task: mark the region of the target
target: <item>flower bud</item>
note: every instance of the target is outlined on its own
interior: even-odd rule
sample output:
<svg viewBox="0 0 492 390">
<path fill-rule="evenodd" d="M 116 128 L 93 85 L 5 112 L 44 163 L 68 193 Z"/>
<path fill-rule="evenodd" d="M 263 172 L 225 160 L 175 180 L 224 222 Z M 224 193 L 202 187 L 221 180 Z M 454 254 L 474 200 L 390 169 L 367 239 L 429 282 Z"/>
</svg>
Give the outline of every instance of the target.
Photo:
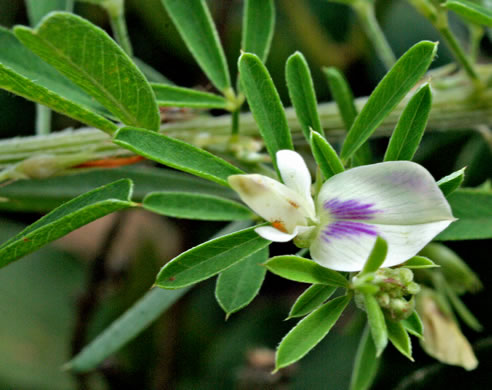
<svg viewBox="0 0 492 390">
<path fill-rule="evenodd" d="M 440 306 L 437 294 L 432 290 L 425 288 L 417 297 L 417 310 L 423 322 L 424 328 L 424 337 L 421 343 L 424 350 L 431 356 L 444 363 L 463 367 L 467 370 L 472 370 L 476 368 L 478 363 L 471 346 L 468 341 L 461 332 L 453 317 Z"/>
</svg>

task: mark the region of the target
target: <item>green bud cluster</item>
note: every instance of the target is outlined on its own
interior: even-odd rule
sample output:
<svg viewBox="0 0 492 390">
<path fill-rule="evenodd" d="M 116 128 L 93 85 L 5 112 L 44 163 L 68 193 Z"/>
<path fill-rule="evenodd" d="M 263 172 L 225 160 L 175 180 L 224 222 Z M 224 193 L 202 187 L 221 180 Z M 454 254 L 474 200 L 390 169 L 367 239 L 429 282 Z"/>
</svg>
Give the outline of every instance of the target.
<svg viewBox="0 0 492 390">
<path fill-rule="evenodd" d="M 356 289 L 356 302 L 358 306 L 362 306 L 363 302 L 362 297 L 357 292 L 369 292 L 373 294 L 381 307 L 393 320 L 398 321 L 402 320 L 408 317 L 414 310 L 415 305 L 413 297 L 420 291 L 420 286 L 413 281 L 413 272 L 407 268 L 398 268 L 394 269 L 388 268 L 382 268 L 370 275 L 364 275 L 360 280 L 354 279 L 354 288 Z"/>
</svg>

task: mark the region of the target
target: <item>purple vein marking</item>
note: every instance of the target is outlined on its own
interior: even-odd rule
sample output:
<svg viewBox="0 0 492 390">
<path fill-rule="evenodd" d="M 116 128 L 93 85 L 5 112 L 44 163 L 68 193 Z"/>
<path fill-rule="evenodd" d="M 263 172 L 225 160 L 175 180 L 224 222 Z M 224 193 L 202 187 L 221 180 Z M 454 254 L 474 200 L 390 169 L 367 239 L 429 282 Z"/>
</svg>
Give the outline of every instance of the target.
<svg viewBox="0 0 492 390">
<path fill-rule="evenodd" d="M 322 233 L 324 241 L 329 242 L 331 238 L 345 238 L 349 237 L 354 236 L 358 237 L 362 235 L 376 236 L 378 233 L 376 227 L 365 223 L 349 221 L 336 221 L 326 226 Z"/>
<path fill-rule="evenodd" d="M 335 198 L 324 203 L 324 207 L 330 214 L 334 219 L 339 220 L 370 220 L 376 214 L 381 212 L 381 210 L 374 209 L 374 204 L 370 203 L 362 203 L 357 200 L 353 200 L 341 201 Z"/>
<path fill-rule="evenodd" d="M 335 221 L 325 227 L 322 233 L 323 240 L 330 243 L 330 239 L 336 239 L 352 237 L 359 237 L 363 235 L 375 236 L 378 234 L 376 226 L 357 221 L 364 220 L 369 220 L 382 211 L 374 208 L 374 204 L 370 203 L 363 203 L 357 200 L 353 200 L 341 201 L 335 198 L 324 203 L 324 207 Z"/>
</svg>

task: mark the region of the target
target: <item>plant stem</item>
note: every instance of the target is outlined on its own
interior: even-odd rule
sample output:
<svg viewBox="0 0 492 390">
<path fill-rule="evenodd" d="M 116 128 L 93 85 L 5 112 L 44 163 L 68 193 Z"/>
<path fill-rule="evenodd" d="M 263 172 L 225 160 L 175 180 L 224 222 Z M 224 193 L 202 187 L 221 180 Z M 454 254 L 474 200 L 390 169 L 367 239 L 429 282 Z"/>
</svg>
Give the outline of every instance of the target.
<svg viewBox="0 0 492 390">
<path fill-rule="evenodd" d="M 124 12 L 124 2 L 122 1 L 120 2 L 115 2 L 119 5 L 113 9 L 111 8 L 107 8 L 108 13 L 110 18 L 110 24 L 116 40 L 125 52 L 131 57 L 133 56 L 133 51 L 130 39 L 129 38 L 125 17 Z"/>
<path fill-rule="evenodd" d="M 479 77 L 475 70 L 473 65 L 454 35 L 447 24 L 443 26 L 438 26 L 439 31 L 443 37 L 454 55 L 456 59 L 462 66 L 465 71 L 470 78 L 475 84 L 479 81 Z"/>
<path fill-rule="evenodd" d="M 83 128 L 75 130 L 67 130 L 42 136 L 18 137 L 0 141 L 0 169 L 40 154 L 58 155 L 83 154 L 87 155 L 87 161 L 98 159 L 133 155 L 130 151 L 123 149 L 112 143 L 108 135 L 94 128 Z M 429 131 L 443 131 L 475 128 L 480 125 L 492 127 L 492 88 L 486 89 L 479 95 L 471 98 L 474 88 L 468 84 L 442 90 L 436 89 L 428 124 Z M 201 116 L 186 121 L 169 123 L 162 126 L 160 131 L 169 136 L 181 139 L 201 147 L 216 146 L 219 142 L 225 145 L 230 141 L 231 131 L 231 118 L 229 114 L 217 117 Z M 342 140 L 346 132 L 335 103 L 320 103 L 318 107 L 323 128 L 330 142 L 337 142 Z M 406 103 L 405 99 L 383 122 L 376 132 L 375 136 L 390 135 Z M 241 137 L 258 137 L 258 128 L 251 113 L 240 113 Z M 301 135 L 301 128 L 293 108 L 286 108 L 286 114 L 289 126 L 293 133 L 296 145 L 305 141 Z M 354 101 L 359 112 L 368 98 L 359 98 Z M 479 68 L 485 77 L 492 71 L 486 67 Z"/>
<path fill-rule="evenodd" d="M 36 135 L 48 135 L 51 131 L 51 122 L 52 114 L 51 109 L 45 106 L 40 104 L 36 104 L 36 118 L 35 127 Z"/>
<path fill-rule="evenodd" d="M 360 0 L 353 3 L 353 8 L 361 21 L 362 27 L 373 45 L 379 57 L 387 68 L 390 69 L 396 61 L 395 56 L 378 22 L 375 13 L 375 6 L 373 1 Z"/>
</svg>

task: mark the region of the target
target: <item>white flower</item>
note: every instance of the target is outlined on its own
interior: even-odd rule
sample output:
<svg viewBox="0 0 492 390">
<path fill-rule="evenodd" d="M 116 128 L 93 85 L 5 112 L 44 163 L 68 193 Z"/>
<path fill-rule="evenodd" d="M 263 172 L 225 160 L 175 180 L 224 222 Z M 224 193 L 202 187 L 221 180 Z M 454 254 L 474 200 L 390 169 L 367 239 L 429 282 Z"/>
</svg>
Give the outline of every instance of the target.
<svg viewBox="0 0 492 390">
<path fill-rule="evenodd" d="M 341 271 L 361 271 L 378 235 L 388 242 L 388 252 L 383 267 L 391 267 L 402 263 L 415 255 L 439 233 L 455 220 L 448 203 L 429 172 L 418 164 L 407 161 L 388 162 L 354 168 L 331 177 L 322 186 L 315 204 L 311 195 L 311 178 L 305 162 L 298 153 L 288 150 L 281 150 L 276 154 L 278 167 L 284 184 L 260 174 L 234 175 L 229 177 L 229 183 L 247 205 L 272 225 L 257 228 L 256 232 L 265 239 L 278 242 L 285 242 L 295 238 L 297 244 L 304 242 L 309 247 L 312 259 L 322 266 Z"/>
</svg>

